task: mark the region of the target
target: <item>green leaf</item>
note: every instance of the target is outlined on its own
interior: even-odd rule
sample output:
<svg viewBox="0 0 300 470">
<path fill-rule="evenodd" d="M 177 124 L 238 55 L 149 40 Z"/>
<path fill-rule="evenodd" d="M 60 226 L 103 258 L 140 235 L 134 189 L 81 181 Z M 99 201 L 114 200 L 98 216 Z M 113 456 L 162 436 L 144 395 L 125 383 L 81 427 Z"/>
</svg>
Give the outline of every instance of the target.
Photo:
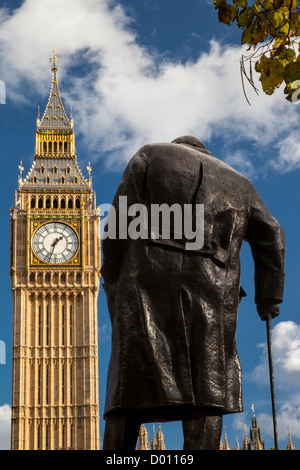
<svg viewBox="0 0 300 470">
<path fill-rule="evenodd" d="M 248 7 L 242 11 L 239 15 L 237 20 L 239 28 L 240 27 L 248 27 L 252 22 L 254 18 L 254 14 L 251 8 L 249 7 Z"/>
<path fill-rule="evenodd" d="M 233 0 L 234 5 L 236 5 L 238 7 L 242 8 L 247 7 L 248 3 L 248 1 L 246 0 Z"/>
<path fill-rule="evenodd" d="M 275 89 L 279 87 L 283 81 L 284 77 L 283 71 L 285 70 L 283 66 L 278 59 L 270 58 L 265 57 L 267 56 L 262 56 L 259 65 L 256 69 L 260 72 L 260 82 L 261 80 L 263 90 L 266 94 L 271 95 L 275 90 Z"/>
<path fill-rule="evenodd" d="M 274 27 L 275 28 L 282 27 L 285 21 L 283 16 L 280 12 L 274 11 L 276 12 L 269 12 L 268 16 Z"/>
<path fill-rule="evenodd" d="M 226 0 L 214 0 L 215 9 L 217 9 L 221 7 L 222 6 L 226 5 Z"/>
<path fill-rule="evenodd" d="M 220 7 L 218 12 L 219 20 L 222 23 L 224 23 L 228 25 L 235 19 L 238 13 L 238 8 L 234 6 L 230 5 L 227 5 Z"/>
<path fill-rule="evenodd" d="M 251 44 L 252 42 L 252 38 L 253 38 L 252 34 L 254 26 L 255 25 L 250 25 L 249 27 L 245 29 L 242 35 L 241 44 Z"/>
<path fill-rule="evenodd" d="M 269 10 L 273 8 L 273 0 L 262 0 L 262 5 L 264 9 Z"/>
</svg>

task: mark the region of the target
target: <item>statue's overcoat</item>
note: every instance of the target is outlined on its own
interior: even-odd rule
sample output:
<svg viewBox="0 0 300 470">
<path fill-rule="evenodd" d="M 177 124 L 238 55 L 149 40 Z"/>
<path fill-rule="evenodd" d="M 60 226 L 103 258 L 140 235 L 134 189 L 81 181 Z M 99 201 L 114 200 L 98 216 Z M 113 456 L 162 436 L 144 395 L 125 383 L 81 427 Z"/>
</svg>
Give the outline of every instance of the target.
<svg viewBox="0 0 300 470">
<path fill-rule="evenodd" d="M 272 216 L 250 181 L 223 162 L 213 157 L 197 139 L 184 136 L 169 144 L 153 144 L 142 147 L 129 162 L 116 193 L 113 204 L 117 218 L 116 229 L 123 233 L 113 240 L 113 211 L 111 211 L 105 231 L 110 230 L 110 238 L 105 236 L 102 243 L 103 257 L 102 273 L 112 327 L 112 348 L 108 373 L 105 410 L 104 416 L 126 410 L 138 410 L 142 421 L 182 419 L 184 411 L 196 407 L 209 406 L 223 414 L 242 411 L 242 392 L 241 369 L 236 343 L 237 315 L 241 293 L 240 280 L 240 250 L 244 239 L 251 245 L 255 268 L 255 302 L 281 303 L 283 297 L 285 245 L 282 227 Z M 186 250 L 186 240 L 177 238 L 165 239 L 162 233 L 158 239 L 145 238 L 132 239 L 124 237 L 125 212 L 120 212 L 120 196 L 127 196 L 128 209 L 132 204 L 145 204 L 150 215 L 151 204 L 179 204 L 184 210 L 184 204 L 204 204 L 204 246 L 199 250 Z M 135 219 L 132 213 L 127 219 L 127 226 Z"/>
</svg>

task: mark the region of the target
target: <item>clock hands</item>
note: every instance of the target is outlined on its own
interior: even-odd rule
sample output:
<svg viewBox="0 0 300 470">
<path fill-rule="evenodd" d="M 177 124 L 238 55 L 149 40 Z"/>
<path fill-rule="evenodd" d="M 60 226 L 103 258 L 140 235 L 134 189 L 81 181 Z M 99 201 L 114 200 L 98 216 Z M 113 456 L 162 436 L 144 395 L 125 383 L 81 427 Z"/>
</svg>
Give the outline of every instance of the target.
<svg viewBox="0 0 300 470">
<path fill-rule="evenodd" d="M 50 261 L 52 256 L 56 245 L 57 245 L 57 243 L 65 237 L 61 236 L 60 237 L 55 239 L 52 244 L 51 247 L 52 247 L 52 251 L 50 252 L 49 259 L 49 263 Z"/>
</svg>

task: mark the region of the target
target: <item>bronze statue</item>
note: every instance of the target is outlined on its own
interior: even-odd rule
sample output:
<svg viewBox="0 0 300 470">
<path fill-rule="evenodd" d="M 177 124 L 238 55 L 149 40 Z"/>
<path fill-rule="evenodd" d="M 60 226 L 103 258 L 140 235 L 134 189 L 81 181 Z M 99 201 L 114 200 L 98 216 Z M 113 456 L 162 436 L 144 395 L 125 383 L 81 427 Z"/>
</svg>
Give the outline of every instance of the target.
<svg viewBox="0 0 300 470">
<path fill-rule="evenodd" d="M 193 137 L 184 136 L 170 143 L 146 145 L 133 156 L 124 173 L 113 202 L 116 236 L 105 236 L 102 243 L 103 257 L 102 273 L 112 327 L 112 348 L 107 380 L 107 387 L 104 417 L 106 421 L 103 450 L 135 450 L 140 423 L 182 420 L 185 450 L 218 449 L 221 435 L 223 414 L 242 412 L 242 393 L 241 370 L 236 343 L 237 313 L 241 296 L 245 295 L 240 285 L 240 249 L 244 240 L 250 244 L 255 266 L 255 304 L 262 319 L 279 315 L 278 305 L 283 300 L 285 246 L 284 233 L 279 223 L 273 218 L 250 181 L 226 164 L 213 156 L 200 141 Z M 180 239 L 175 219 L 170 223 L 170 237 L 156 227 L 146 226 L 140 230 L 141 236 L 134 239 L 121 235 L 121 222 L 127 219 L 127 227 L 134 219 L 132 213 L 125 214 L 120 204 L 126 196 L 127 207 L 148 208 L 164 205 L 191 209 L 194 231 L 197 224 L 197 207 L 204 204 L 204 243 L 186 246 L 191 240 L 183 230 Z"/>
</svg>

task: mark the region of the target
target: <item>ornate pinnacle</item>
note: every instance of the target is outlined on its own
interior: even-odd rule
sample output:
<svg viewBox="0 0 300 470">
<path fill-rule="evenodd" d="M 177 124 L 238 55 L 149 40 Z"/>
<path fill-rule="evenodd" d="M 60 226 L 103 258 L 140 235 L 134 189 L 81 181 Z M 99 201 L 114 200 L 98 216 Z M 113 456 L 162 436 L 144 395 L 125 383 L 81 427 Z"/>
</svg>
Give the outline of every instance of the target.
<svg viewBox="0 0 300 470">
<path fill-rule="evenodd" d="M 57 67 L 56 62 L 59 62 L 59 58 L 56 55 L 56 51 L 57 50 L 53 49 L 53 53 L 51 57 L 50 58 L 50 62 L 53 62 L 52 71 L 57 71 Z"/>
</svg>

